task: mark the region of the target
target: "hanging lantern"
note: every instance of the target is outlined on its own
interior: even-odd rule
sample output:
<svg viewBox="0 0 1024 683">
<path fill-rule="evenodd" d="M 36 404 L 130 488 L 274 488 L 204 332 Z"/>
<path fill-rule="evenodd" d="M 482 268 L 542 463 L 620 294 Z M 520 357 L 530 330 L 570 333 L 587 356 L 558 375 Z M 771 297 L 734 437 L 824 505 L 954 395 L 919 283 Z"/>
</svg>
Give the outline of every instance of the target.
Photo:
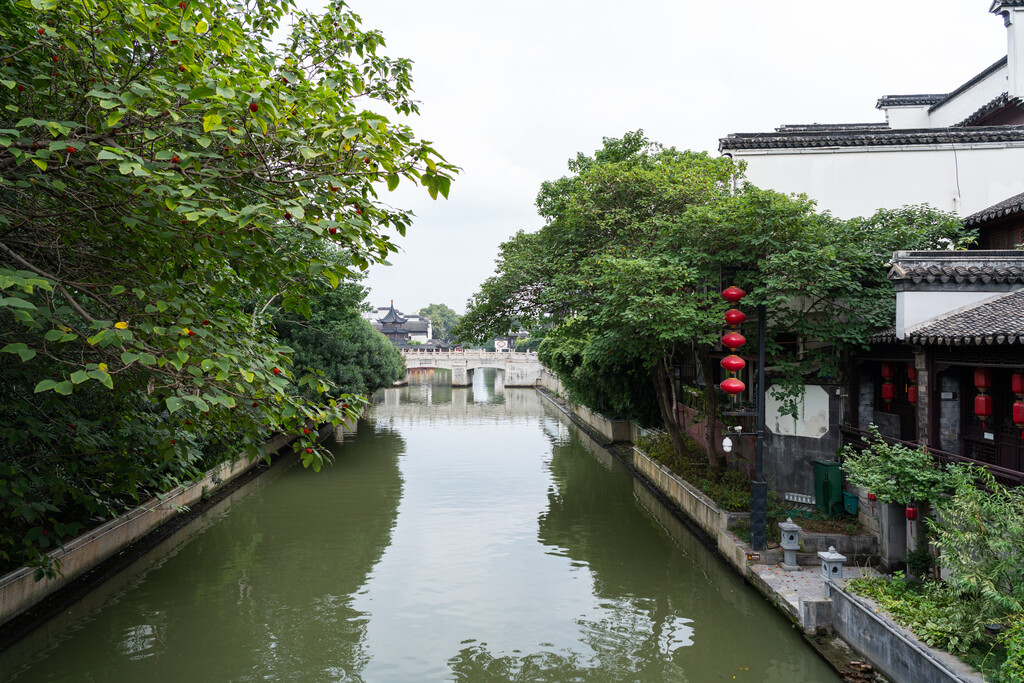
<svg viewBox="0 0 1024 683">
<path fill-rule="evenodd" d="M 883 382 L 881 386 L 881 398 L 888 404 L 895 400 L 895 385 L 890 382 Z"/>
<path fill-rule="evenodd" d="M 992 383 L 991 372 L 991 368 L 978 368 L 974 370 L 974 386 L 980 390 L 986 390 L 991 388 Z"/>
<path fill-rule="evenodd" d="M 890 380 L 894 378 L 895 374 L 894 365 L 888 362 L 882 362 L 881 365 L 881 374 L 882 378 L 886 380 Z"/>
<path fill-rule="evenodd" d="M 746 296 L 746 292 L 738 287 L 731 286 L 722 291 L 722 296 L 727 302 L 736 303 Z"/>
<path fill-rule="evenodd" d="M 917 389 L 916 385 L 909 385 L 907 388 L 907 398 L 908 402 L 912 405 L 916 405 L 917 401 Z"/>
<path fill-rule="evenodd" d="M 731 395 L 739 394 L 745 390 L 745 385 L 741 380 L 734 378 L 729 378 L 720 383 L 720 387 L 722 390 Z"/>
<path fill-rule="evenodd" d="M 1024 401 L 1018 401 L 1013 402 L 1012 409 L 1012 419 L 1015 426 L 1022 430 L 1021 438 L 1024 439 Z"/>
<path fill-rule="evenodd" d="M 981 420 L 983 430 L 985 427 L 985 421 L 992 416 L 992 397 L 985 394 L 978 394 L 974 400 L 974 411 L 977 417 Z"/>
<path fill-rule="evenodd" d="M 728 325 L 732 327 L 736 327 L 746 321 L 746 315 L 741 311 L 737 309 L 729 309 L 725 314 L 725 320 Z"/>
<path fill-rule="evenodd" d="M 1020 372 L 1014 372 L 1011 376 L 1012 393 L 1016 394 L 1019 397 L 1024 397 L 1024 373 Z"/>
<path fill-rule="evenodd" d="M 746 340 L 744 336 L 736 332 L 730 332 L 723 336 L 721 340 L 722 344 L 728 348 L 734 350 L 745 344 Z"/>
<path fill-rule="evenodd" d="M 917 372 L 916 368 L 913 364 L 909 364 L 907 368 L 907 376 L 909 381 L 916 381 L 917 377 Z"/>
<path fill-rule="evenodd" d="M 733 373 L 740 371 L 745 367 L 746 363 L 742 358 L 736 355 L 729 355 L 721 360 L 720 365 L 726 370 Z"/>
</svg>

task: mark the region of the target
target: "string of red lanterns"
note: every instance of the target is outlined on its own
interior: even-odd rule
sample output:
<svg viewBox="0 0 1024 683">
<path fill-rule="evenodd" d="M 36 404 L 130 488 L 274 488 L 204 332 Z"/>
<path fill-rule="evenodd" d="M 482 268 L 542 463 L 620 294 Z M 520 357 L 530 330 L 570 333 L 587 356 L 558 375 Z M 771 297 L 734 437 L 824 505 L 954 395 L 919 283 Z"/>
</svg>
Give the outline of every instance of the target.
<svg viewBox="0 0 1024 683">
<path fill-rule="evenodd" d="M 732 353 L 721 360 L 720 365 L 729 373 L 729 377 L 720 383 L 720 388 L 728 394 L 734 396 L 743 392 L 746 388 L 744 383 L 737 378 L 737 374 L 746 366 L 746 362 L 738 355 Z M 721 344 L 734 352 L 746 343 L 745 337 L 738 332 L 738 328 L 746 319 L 746 315 L 741 311 L 735 308 L 731 308 L 725 314 L 725 322 L 732 330 L 721 337 Z M 721 295 L 723 299 L 732 304 L 736 304 L 746 296 L 746 292 L 738 287 L 731 286 L 722 291 Z"/>
</svg>

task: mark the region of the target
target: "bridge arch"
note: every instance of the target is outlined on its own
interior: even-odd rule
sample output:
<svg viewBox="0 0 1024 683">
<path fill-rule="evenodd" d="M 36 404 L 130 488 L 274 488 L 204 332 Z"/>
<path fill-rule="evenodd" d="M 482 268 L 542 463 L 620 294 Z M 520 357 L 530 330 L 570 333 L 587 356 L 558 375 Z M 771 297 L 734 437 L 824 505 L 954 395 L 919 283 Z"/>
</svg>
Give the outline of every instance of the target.
<svg viewBox="0 0 1024 683">
<path fill-rule="evenodd" d="M 505 379 L 504 386 L 509 387 L 535 386 L 539 380 L 543 369 L 535 353 L 509 352 L 493 352 L 473 350 L 465 351 L 439 351 L 424 349 L 407 348 L 401 350 L 407 370 L 422 368 L 434 368 L 451 370 L 451 386 L 471 386 L 473 371 L 482 368 L 495 368 L 503 371 Z M 403 383 L 409 382 L 407 376 Z"/>
</svg>

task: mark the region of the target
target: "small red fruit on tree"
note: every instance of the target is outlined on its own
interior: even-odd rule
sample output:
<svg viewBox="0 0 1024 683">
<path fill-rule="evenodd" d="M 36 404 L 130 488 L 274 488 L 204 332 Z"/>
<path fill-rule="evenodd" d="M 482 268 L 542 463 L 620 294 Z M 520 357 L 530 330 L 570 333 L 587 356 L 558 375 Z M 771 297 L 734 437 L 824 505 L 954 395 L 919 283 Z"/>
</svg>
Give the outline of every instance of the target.
<svg viewBox="0 0 1024 683">
<path fill-rule="evenodd" d="M 312 449 L 310 448 L 306 448 L 306 452 L 307 454 L 312 453 Z"/>
<path fill-rule="evenodd" d="M 53 62 L 59 62 L 59 58 L 57 56 L 53 56 L 52 59 Z"/>
<path fill-rule="evenodd" d="M 179 163 L 179 157 L 176 155 L 172 157 L 171 161 L 175 164 Z"/>
<path fill-rule="evenodd" d="M 255 102 L 253 102 L 249 104 L 249 110 L 254 113 L 258 111 L 258 104 Z"/>
<path fill-rule="evenodd" d="M 184 10 L 186 9 L 186 5 L 187 6 L 185 2 L 179 2 L 177 6 L 178 6 L 179 9 Z"/>
<path fill-rule="evenodd" d="M 26 89 L 24 85 L 19 84 L 18 86 L 17 84 L 17 88 L 19 92 L 24 92 Z"/>
<path fill-rule="evenodd" d="M 274 375 L 276 375 L 280 374 L 280 372 L 279 368 L 274 367 L 272 371 Z"/>
<path fill-rule="evenodd" d="M 333 227 L 329 228 L 329 233 L 332 234 L 332 235 L 337 233 L 337 228 Z"/>
<path fill-rule="evenodd" d="M 195 335 L 195 332 L 191 330 L 189 330 L 188 335 L 190 337 Z"/>
<path fill-rule="evenodd" d="M 303 431 L 304 434 L 309 434 L 310 432 L 311 431 L 307 428 L 304 428 Z"/>
<path fill-rule="evenodd" d="M 42 28 L 37 29 L 37 34 L 41 35 L 45 33 L 45 30 Z"/>
<path fill-rule="evenodd" d="M 255 407 L 257 407 L 258 403 L 254 401 L 253 403 L 252 401 L 252 406 Z"/>
<path fill-rule="evenodd" d="M 186 71 L 186 67 L 185 66 L 180 64 L 177 69 L 181 72 L 185 72 Z"/>
<path fill-rule="evenodd" d="M 68 154 L 73 154 L 77 151 L 76 150 L 73 146 L 67 146 L 66 150 Z"/>
<path fill-rule="evenodd" d="M 289 213 L 291 212 L 285 212 L 284 217 L 287 220 L 292 218 L 292 215 Z"/>
<path fill-rule="evenodd" d="M 204 319 L 202 322 L 202 325 L 207 326 L 205 325 L 209 325 L 209 320 Z"/>
</svg>

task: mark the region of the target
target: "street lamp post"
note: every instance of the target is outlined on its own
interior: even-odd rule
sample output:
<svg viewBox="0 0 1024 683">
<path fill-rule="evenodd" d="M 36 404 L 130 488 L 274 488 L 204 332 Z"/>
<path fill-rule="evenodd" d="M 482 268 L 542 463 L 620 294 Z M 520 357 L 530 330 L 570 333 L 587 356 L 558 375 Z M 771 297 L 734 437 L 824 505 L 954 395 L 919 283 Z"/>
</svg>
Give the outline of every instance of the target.
<svg viewBox="0 0 1024 683">
<path fill-rule="evenodd" d="M 753 550 L 762 551 L 766 549 L 767 539 L 767 484 L 764 480 L 764 459 L 763 455 L 765 420 L 765 375 L 766 317 L 765 306 L 761 304 L 757 306 L 758 324 L 758 368 L 755 388 L 756 402 L 756 412 L 736 411 L 728 414 L 739 416 L 756 416 L 755 436 L 756 440 L 755 463 L 756 472 L 755 479 L 751 483 L 750 525 L 751 529 L 751 546 Z M 731 375 L 719 385 L 723 390 L 734 397 L 746 389 L 743 382 L 735 377 L 746 364 L 744 360 L 734 353 L 721 360 L 721 365 Z M 737 330 L 739 325 L 747 319 L 740 310 L 730 309 L 724 316 L 732 331 L 722 336 L 722 344 L 734 352 L 747 341 Z M 723 299 L 735 305 L 747 294 L 737 287 L 730 287 L 722 292 Z M 732 449 L 732 439 L 727 435 L 723 440 L 723 448 L 728 454 Z M 736 435 L 752 435 L 736 427 Z"/>
</svg>

